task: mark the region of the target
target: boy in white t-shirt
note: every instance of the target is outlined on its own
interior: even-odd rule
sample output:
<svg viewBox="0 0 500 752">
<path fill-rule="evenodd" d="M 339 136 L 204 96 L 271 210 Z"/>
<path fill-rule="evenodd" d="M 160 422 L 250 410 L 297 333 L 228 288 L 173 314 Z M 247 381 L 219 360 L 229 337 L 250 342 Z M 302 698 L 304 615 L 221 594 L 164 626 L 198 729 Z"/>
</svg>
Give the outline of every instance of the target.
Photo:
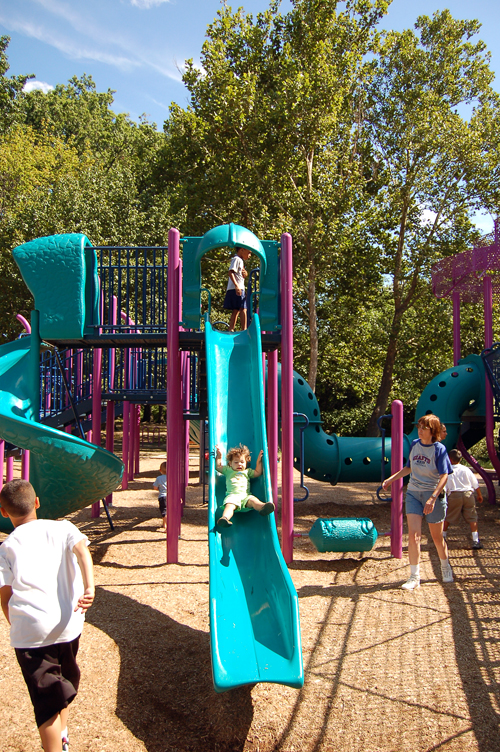
<svg viewBox="0 0 500 752">
<path fill-rule="evenodd" d="M 38 520 L 36 511 L 40 504 L 30 483 L 24 480 L 15 480 L 5 484 L 0 492 L 1 516 L 10 518 L 15 529 L 0 546 L 0 596 L 2 609 L 10 627 L 10 639 L 29 691 L 44 752 L 58 752 L 69 750 L 67 722 L 70 704 L 77 695 L 80 677 L 80 672 L 76 659 L 85 611 L 92 605 L 95 594 L 92 559 L 88 550 L 89 540 L 69 521 Z"/>
<path fill-rule="evenodd" d="M 450 524 L 455 524 L 459 522 L 461 515 L 470 525 L 472 536 L 472 548 L 476 550 L 483 548 L 478 535 L 477 514 L 474 495 L 480 504 L 483 500 L 478 482 L 472 471 L 467 467 L 460 464 L 462 453 L 457 449 L 451 449 L 448 454 L 453 467 L 453 474 L 449 475 L 446 485 L 446 489 L 448 500 L 447 512 L 443 530 L 443 537 L 446 538 L 446 532 Z"/>
<path fill-rule="evenodd" d="M 237 254 L 231 258 L 229 270 L 229 280 L 227 286 L 223 307 L 227 310 L 231 310 L 231 315 L 229 327 L 229 331 L 234 331 L 235 325 L 239 314 L 241 330 L 247 329 L 247 304 L 245 292 L 244 278 L 248 276 L 243 263 L 251 256 L 251 251 L 245 248 L 240 247 L 236 247 Z"/>
</svg>

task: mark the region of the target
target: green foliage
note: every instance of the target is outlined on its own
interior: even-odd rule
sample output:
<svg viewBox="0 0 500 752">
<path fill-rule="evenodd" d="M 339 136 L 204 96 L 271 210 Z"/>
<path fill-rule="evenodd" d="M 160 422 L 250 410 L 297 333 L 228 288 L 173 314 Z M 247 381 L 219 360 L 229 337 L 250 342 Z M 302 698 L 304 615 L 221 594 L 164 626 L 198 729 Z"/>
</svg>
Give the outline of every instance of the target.
<svg viewBox="0 0 500 752">
<path fill-rule="evenodd" d="M 289 14 L 281 16 L 276 2 L 256 17 L 224 7 L 209 27 L 202 54 L 203 73 L 189 60 L 184 78 L 192 99 L 187 112 L 174 105 L 166 125 L 167 140 L 159 171 L 164 182 L 175 183 L 177 200 L 187 207 L 186 219 L 192 235 L 194 227 L 201 235 L 215 223 L 234 221 L 247 226 L 262 237 L 278 237 L 284 230 L 293 234 L 296 299 L 309 340 L 309 383 L 315 387 L 318 364 L 318 331 L 317 298 L 327 290 L 322 280 L 342 282 L 373 267 L 375 260 L 367 244 L 349 245 L 362 260 L 357 266 L 348 265 L 342 251 L 357 230 L 360 198 L 365 182 L 360 136 L 357 89 L 365 71 L 364 55 L 375 47 L 375 26 L 388 5 L 382 0 L 346 3 L 341 12 L 336 1 L 298 0 Z"/>
<path fill-rule="evenodd" d="M 369 430 L 375 433 L 377 416 L 385 411 L 394 380 L 394 367 L 404 348 L 401 344 L 408 312 L 428 295 L 430 269 L 439 258 L 465 250 L 478 238 L 471 221 L 471 214 L 481 206 L 496 210 L 500 197 L 500 129 L 500 99 L 490 86 L 493 77 L 484 43 L 470 41 L 480 28 L 478 22 L 454 20 L 447 10 L 430 17 L 420 16 L 416 24 L 416 31 L 388 32 L 373 65 L 373 76 L 365 92 L 364 132 L 371 145 L 375 169 L 381 182 L 373 201 L 375 221 L 372 234 L 380 250 L 380 272 L 391 276 L 393 300 L 388 344 L 383 373 Z M 471 110 L 467 120 L 461 113 L 466 106 Z"/>
<path fill-rule="evenodd" d="M 19 112 L 22 100 L 22 90 L 27 80 L 34 77 L 33 75 L 7 77 L 6 74 L 9 69 L 8 60 L 6 52 L 10 39 L 8 36 L 0 36 L 0 134 L 6 133 L 10 126 L 18 120 Z"/>
</svg>

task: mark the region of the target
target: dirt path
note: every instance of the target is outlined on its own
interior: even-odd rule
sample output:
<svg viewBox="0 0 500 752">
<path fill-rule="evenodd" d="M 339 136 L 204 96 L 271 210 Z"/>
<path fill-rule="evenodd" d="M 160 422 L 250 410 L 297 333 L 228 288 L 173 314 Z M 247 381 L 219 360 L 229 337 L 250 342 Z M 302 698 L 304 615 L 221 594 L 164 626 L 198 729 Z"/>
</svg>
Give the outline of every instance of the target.
<svg viewBox="0 0 500 752">
<path fill-rule="evenodd" d="M 422 588 L 409 594 L 398 587 L 407 576 L 406 555 L 402 561 L 391 559 L 388 539 L 380 536 L 373 550 L 364 554 L 318 554 L 307 537 L 297 539 L 291 573 L 299 595 L 306 685 L 299 691 L 277 685 L 260 684 L 216 696 L 211 680 L 208 614 L 208 562 L 206 507 L 201 507 L 201 488 L 191 484 L 179 545 L 179 565 L 165 565 L 165 537 L 161 530 L 156 499 L 151 489 L 160 457 L 150 453 L 141 460 L 141 473 L 127 491 L 116 493 L 112 514 L 116 529 L 110 532 L 105 516 L 91 521 L 89 508 L 69 517 L 90 537 L 98 588 L 81 640 L 82 685 L 70 714 L 71 752 L 198 752 L 238 750 L 252 752 L 432 752 L 498 752 L 500 707 L 499 578 L 500 513 L 497 507 L 480 506 L 479 530 L 484 549 L 473 553 L 465 526 L 451 529 L 450 547 L 456 582 L 447 586 L 440 583 L 438 558 L 423 537 Z M 8 639 L 7 622 L 0 622 L 0 747 L 3 752 L 28 752 L 41 749 L 28 696 Z M 306 533 L 317 516 L 369 516 L 381 532 L 389 528 L 390 506 L 376 499 L 374 484 L 332 487 L 309 480 L 310 500 L 296 505 L 296 531 Z"/>
</svg>

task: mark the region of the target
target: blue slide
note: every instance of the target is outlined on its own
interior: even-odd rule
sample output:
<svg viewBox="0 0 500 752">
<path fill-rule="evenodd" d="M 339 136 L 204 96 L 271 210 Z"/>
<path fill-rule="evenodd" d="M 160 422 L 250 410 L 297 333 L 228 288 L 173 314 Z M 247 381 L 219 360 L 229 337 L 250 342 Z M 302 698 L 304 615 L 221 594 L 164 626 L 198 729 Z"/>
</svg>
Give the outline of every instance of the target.
<svg viewBox="0 0 500 752">
<path fill-rule="evenodd" d="M 38 398 L 38 383 L 35 389 L 29 382 L 31 350 L 31 335 L 0 346 L 0 438 L 19 447 L 30 450 L 30 479 L 40 500 L 38 517 L 53 519 L 67 515 L 104 497 L 115 489 L 120 482 L 123 470 L 123 464 L 120 459 L 106 450 L 89 443 L 75 436 L 41 424 L 33 420 L 36 413 L 34 401 Z M 13 529 L 10 520 L 0 517 L 0 531 L 9 532 Z"/>
<path fill-rule="evenodd" d="M 226 450 L 240 442 L 250 447 L 253 468 L 259 452 L 263 448 L 263 475 L 252 482 L 252 493 L 265 502 L 272 500 L 265 420 L 261 340 L 259 318 L 255 315 L 248 330 L 236 333 L 218 332 L 206 321 L 206 345 L 210 455 L 209 480 L 209 523 L 210 614 L 211 648 L 214 686 L 217 692 L 257 682 L 272 682 L 300 688 L 304 681 L 301 648 L 298 597 L 280 550 L 274 516 L 263 517 L 253 510 L 235 513 L 232 526 L 219 531 L 216 526 L 225 493 L 225 478 L 216 473 L 214 449 L 216 444 L 220 447 L 224 464 Z"/>
</svg>

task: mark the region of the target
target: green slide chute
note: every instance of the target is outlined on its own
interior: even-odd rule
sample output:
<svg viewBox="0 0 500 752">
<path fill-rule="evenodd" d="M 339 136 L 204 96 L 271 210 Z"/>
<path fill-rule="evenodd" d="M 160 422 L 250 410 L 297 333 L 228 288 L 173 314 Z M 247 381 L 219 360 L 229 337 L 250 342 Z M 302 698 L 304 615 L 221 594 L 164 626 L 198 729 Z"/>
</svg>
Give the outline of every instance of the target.
<svg viewBox="0 0 500 752">
<path fill-rule="evenodd" d="M 33 389 L 29 381 L 31 349 L 31 335 L 0 346 L 0 438 L 17 446 L 30 451 L 30 478 L 41 504 L 37 517 L 56 519 L 86 506 L 104 497 L 115 489 L 121 480 L 124 465 L 119 458 L 107 451 L 72 435 L 35 422 L 33 418 L 39 407 L 33 403 L 39 394 L 33 395 Z M 0 517 L 0 531 L 9 532 L 13 529 L 10 521 Z"/>
<path fill-rule="evenodd" d="M 252 483 L 252 493 L 265 502 L 272 500 L 265 422 L 262 359 L 259 318 L 255 315 L 248 330 L 232 334 L 219 332 L 206 323 L 206 341 L 210 450 L 209 489 L 209 523 L 210 612 L 212 665 L 215 690 L 221 692 L 235 687 L 258 682 L 274 682 L 296 687 L 303 686 L 303 668 L 301 650 L 298 597 L 280 550 L 274 516 L 263 517 L 253 510 L 235 513 L 232 527 L 219 531 L 216 526 L 225 492 L 225 477 L 216 477 L 214 447 L 219 444 L 224 462 L 227 449 L 242 442 L 250 448 L 253 468 L 259 452 L 263 448 L 263 475 Z"/>
</svg>

